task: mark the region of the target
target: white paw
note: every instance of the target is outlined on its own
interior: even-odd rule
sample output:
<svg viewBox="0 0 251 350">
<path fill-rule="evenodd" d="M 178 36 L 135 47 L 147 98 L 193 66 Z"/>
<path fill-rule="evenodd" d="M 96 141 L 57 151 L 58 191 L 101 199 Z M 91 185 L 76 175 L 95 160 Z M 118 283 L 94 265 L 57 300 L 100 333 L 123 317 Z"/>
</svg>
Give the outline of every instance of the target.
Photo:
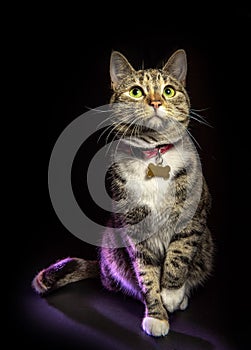
<svg viewBox="0 0 251 350">
<path fill-rule="evenodd" d="M 173 312 L 178 309 L 184 310 L 187 307 L 188 303 L 188 299 L 186 295 L 185 294 L 185 287 L 184 284 L 181 288 L 177 289 L 163 289 L 161 292 L 162 301 L 165 307 L 169 312 Z"/>
<path fill-rule="evenodd" d="M 154 318 L 150 317 L 146 317 L 143 319 L 142 326 L 142 327 L 147 334 L 149 335 L 158 337 L 167 335 L 169 331 L 169 324 L 167 320 L 161 320 Z"/>
<path fill-rule="evenodd" d="M 179 307 L 180 310 L 185 310 L 187 308 L 188 304 L 188 298 L 185 294 L 184 298 Z"/>
</svg>

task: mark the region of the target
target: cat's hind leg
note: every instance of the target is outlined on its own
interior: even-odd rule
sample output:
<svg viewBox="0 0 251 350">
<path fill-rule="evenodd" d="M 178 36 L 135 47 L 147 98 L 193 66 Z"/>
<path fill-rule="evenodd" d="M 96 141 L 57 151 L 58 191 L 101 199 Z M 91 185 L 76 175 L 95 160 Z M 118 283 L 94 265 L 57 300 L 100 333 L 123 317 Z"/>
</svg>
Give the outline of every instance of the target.
<svg viewBox="0 0 251 350">
<path fill-rule="evenodd" d="M 121 248 L 111 249 L 113 248 L 103 248 L 100 252 L 100 263 L 101 277 L 101 281 L 104 287 L 108 290 L 115 292 L 122 292 L 127 295 L 131 296 L 137 299 L 142 301 L 142 296 L 137 280 L 134 270 L 131 265 L 130 260 L 127 253 L 125 249 Z"/>
</svg>

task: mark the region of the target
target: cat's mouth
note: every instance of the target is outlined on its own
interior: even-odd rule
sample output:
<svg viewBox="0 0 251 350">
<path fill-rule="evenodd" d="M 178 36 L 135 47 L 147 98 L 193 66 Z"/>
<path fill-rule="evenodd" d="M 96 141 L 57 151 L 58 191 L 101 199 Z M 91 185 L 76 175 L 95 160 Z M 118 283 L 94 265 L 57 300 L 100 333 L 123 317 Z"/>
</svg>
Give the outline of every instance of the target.
<svg viewBox="0 0 251 350">
<path fill-rule="evenodd" d="M 129 139 L 130 143 L 132 143 L 132 140 L 137 140 L 147 139 L 147 145 L 144 147 L 149 147 L 149 144 L 151 144 L 151 148 L 163 143 L 173 143 L 177 142 L 181 138 L 182 138 L 185 130 L 183 126 L 177 121 L 166 113 L 168 112 L 158 109 L 156 111 L 152 111 L 147 113 L 142 114 L 141 118 L 134 121 L 129 120 L 129 121 L 124 123 L 120 123 L 114 128 L 113 132 L 109 134 L 109 137 L 114 137 L 114 134 L 116 139 Z"/>
<path fill-rule="evenodd" d="M 155 109 L 149 113 L 146 119 L 146 123 L 147 127 L 157 130 L 161 129 L 165 127 L 168 121 L 167 115 L 166 111 L 161 109 L 162 108 L 157 108 L 159 109 Z"/>
<path fill-rule="evenodd" d="M 156 114 L 154 115 L 150 118 L 148 119 L 147 124 L 148 127 L 154 129 L 158 130 L 164 126 L 164 122 L 162 118 L 158 115 Z"/>
</svg>

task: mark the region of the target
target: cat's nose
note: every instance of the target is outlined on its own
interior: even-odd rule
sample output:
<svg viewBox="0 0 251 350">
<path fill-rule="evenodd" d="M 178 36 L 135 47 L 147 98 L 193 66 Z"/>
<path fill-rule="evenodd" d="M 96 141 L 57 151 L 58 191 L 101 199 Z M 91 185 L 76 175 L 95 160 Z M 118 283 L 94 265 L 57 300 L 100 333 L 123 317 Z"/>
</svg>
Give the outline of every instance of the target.
<svg viewBox="0 0 251 350">
<path fill-rule="evenodd" d="M 162 103 L 158 100 L 152 100 L 150 104 L 152 106 L 154 106 L 152 107 L 156 109 L 160 107 Z"/>
</svg>

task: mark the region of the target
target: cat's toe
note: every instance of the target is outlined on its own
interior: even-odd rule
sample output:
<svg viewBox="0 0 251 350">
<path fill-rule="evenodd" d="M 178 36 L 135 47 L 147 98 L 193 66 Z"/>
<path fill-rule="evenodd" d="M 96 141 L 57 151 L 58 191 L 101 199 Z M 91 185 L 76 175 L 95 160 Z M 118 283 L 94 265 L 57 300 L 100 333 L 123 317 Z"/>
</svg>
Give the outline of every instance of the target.
<svg viewBox="0 0 251 350">
<path fill-rule="evenodd" d="M 178 309 L 181 309 L 183 310 L 184 308 L 185 309 L 188 303 L 188 300 L 186 299 L 185 290 L 184 286 L 179 289 L 173 289 L 175 290 L 169 289 L 165 289 L 165 288 L 161 291 L 161 295 L 163 304 L 165 307 L 169 312 L 173 312 Z M 181 307 L 182 305 L 184 307 L 182 308 Z"/>
<path fill-rule="evenodd" d="M 185 296 L 179 307 L 180 310 L 185 310 L 187 308 L 188 304 L 188 298 L 185 294 Z"/>
<path fill-rule="evenodd" d="M 169 322 L 166 320 L 162 320 L 151 317 L 146 317 L 143 319 L 142 326 L 142 327 L 147 334 L 153 336 L 158 337 L 167 335 L 169 331 Z"/>
</svg>

